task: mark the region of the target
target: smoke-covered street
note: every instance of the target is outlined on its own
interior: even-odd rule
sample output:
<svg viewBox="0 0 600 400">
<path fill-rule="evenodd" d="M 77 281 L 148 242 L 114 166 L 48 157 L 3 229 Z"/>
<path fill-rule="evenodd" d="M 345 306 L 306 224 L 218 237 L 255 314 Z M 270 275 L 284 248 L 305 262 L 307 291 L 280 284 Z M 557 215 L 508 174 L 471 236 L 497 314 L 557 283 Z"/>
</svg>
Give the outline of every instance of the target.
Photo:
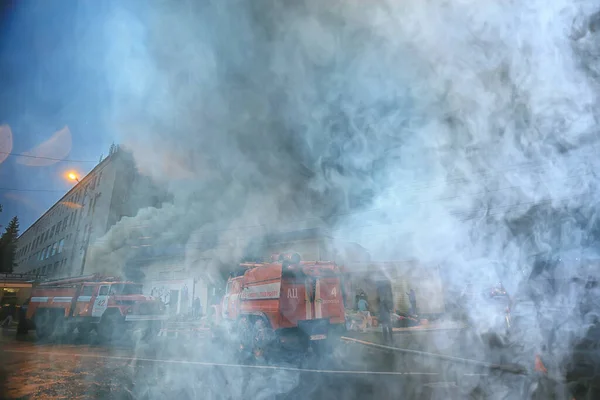
<svg viewBox="0 0 600 400">
<path fill-rule="evenodd" d="M 409 355 L 396 356 L 395 360 L 388 354 L 376 351 L 370 352 L 347 345 L 341 345 L 328 360 L 321 361 L 276 359 L 268 363 L 244 362 L 228 357 L 223 350 L 197 340 L 173 342 L 164 339 L 147 346 L 133 346 L 127 343 L 113 346 L 102 346 L 74 341 L 62 344 L 38 344 L 32 336 L 17 341 L 5 332 L 1 350 L 5 377 L 4 398 L 134 399 L 189 398 L 326 398 L 333 396 L 348 399 L 381 396 L 385 398 L 430 399 L 461 399 L 468 395 L 475 399 L 502 398 L 489 391 L 502 374 L 478 366 L 468 367 L 458 364 Z M 397 338 L 397 342 L 416 349 L 436 340 L 431 336 L 412 335 Z M 505 374 L 515 385 L 527 385 L 527 377 Z M 457 339 L 464 336 L 463 332 L 444 332 L 437 335 Z M 460 346 L 457 340 L 454 348 L 446 348 L 446 354 L 460 354 Z M 333 361 L 341 352 L 354 352 L 354 357 L 346 355 L 344 361 Z M 266 379 L 269 385 L 261 384 Z"/>
</svg>

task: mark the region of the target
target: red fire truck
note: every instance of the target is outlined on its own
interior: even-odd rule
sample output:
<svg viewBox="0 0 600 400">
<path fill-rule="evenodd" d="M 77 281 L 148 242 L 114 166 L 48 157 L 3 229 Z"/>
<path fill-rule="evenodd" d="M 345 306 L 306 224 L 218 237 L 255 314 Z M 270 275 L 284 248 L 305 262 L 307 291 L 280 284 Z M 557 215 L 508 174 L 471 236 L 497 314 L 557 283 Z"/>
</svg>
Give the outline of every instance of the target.
<svg viewBox="0 0 600 400">
<path fill-rule="evenodd" d="M 274 261 L 265 263 L 240 263 L 241 270 L 229 278 L 225 295 L 221 304 L 221 326 L 227 326 L 232 334 L 238 334 L 242 347 L 255 343 L 250 347 L 257 347 L 256 342 L 286 342 L 295 341 L 307 346 L 312 342 L 325 340 L 336 332 L 345 330 L 345 317 L 340 268 L 332 262 L 314 261 L 302 261 L 298 253 L 273 256 Z"/>
<path fill-rule="evenodd" d="M 117 278 L 91 275 L 44 282 L 33 289 L 26 315 L 28 321 L 31 321 L 39 338 L 56 338 L 77 329 L 80 334 L 86 334 L 95 329 L 102 339 L 107 340 L 122 337 L 126 331 L 133 329 L 141 329 L 145 338 L 159 332 L 162 321 L 166 318 L 163 304 L 158 300 L 142 294 L 142 285 L 133 282 L 123 281 Z"/>
</svg>

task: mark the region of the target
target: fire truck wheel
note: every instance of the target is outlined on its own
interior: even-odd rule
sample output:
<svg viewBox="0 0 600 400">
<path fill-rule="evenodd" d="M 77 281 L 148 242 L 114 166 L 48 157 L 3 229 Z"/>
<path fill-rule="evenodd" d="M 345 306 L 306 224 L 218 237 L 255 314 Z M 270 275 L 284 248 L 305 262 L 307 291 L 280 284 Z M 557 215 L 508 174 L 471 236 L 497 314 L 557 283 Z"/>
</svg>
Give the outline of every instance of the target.
<svg viewBox="0 0 600 400">
<path fill-rule="evenodd" d="M 123 317 L 117 312 L 105 312 L 100 321 L 97 330 L 99 336 L 101 340 L 107 342 L 120 339 L 123 336 L 125 327 L 121 325 L 123 325 Z"/>
<path fill-rule="evenodd" d="M 252 329 L 251 322 L 247 317 L 243 317 L 238 320 L 235 331 L 237 335 L 237 339 L 239 342 L 239 350 L 243 352 L 247 351 L 251 347 L 252 341 Z"/>
<path fill-rule="evenodd" d="M 64 309 L 43 309 L 36 312 L 35 318 L 36 330 L 36 336 L 40 339 L 56 339 L 61 337 L 65 334 L 65 330 Z"/>
<path fill-rule="evenodd" d="M 81 324 L 77 326 L 77 328 L 78 334 L 82 337 L 88 337 L 90 333 L 92 330 L 92 326 L 88 324 Z"/>
<path fill-rule="evenodd" d="M 265 358 L 265 351 L 269 345 L 273 337 L 273 334 L 271 329 L 265 321 L 261 318 L 257 318 L 254 323 L 252 332 L 253 342 L 253 351 L 255 358 L 260 359 Z"/>
<path fill-rule="evenodd" d="M 264 339 L 265 334 L 264 332 L 265 330 L 264 323 L 261 319 L 257 319 L 253 326 L 253 351 L 255 358 L 263 358 L 264 354 L 265 340 Z"/>
</svg>

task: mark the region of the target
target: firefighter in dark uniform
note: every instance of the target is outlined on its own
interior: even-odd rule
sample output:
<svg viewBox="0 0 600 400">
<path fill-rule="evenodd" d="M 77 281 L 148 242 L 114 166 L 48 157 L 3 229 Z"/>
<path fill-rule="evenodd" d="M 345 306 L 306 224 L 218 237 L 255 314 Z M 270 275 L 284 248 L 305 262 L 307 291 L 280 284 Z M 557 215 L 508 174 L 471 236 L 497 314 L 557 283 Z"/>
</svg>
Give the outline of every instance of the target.
<svg viewBox="0 0 600 400">
<path fill-rule="evenodd" d="M 29 326 L 26 318 L 26 314 L 28 306 L 28 302 L 27 302 L 20 307 L 19 306 L 18 313 L 18 320 L 17 333 L 16 331 L 17 336 L 27 335 L 28 334 Z"/>
<path fill-rule="evenodd" d="M 391 319 L 393 311 L 393 297 L 389 283 L 382 282 L 378 284 L 379 304 L 379 318 L 383 333 L 383 339 L 385 344 L 389 345 L 393 344 L 393 338 L 392 321 Z"/>
</svg>

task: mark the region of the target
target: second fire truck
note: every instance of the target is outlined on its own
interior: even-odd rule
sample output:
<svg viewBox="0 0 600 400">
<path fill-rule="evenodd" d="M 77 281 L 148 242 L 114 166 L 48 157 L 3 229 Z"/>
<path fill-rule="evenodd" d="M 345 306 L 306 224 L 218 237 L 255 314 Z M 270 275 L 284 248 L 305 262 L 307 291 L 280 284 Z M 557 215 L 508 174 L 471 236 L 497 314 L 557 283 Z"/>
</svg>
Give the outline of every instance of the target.
<svg viewBox="0 0 600 400">
<path fill-rule="evenodd" d="M 95 330 L 102 339 L 108 340 L 121 337 L 129 330 L 140 329 L 145 338 L 157 334 L 162 323 L 166 318 L 164 305 L 158 300 L 142 294 L 142 285 L 133 282 L 123 281 L 117 278 L 90 275 L 81 277 L 55 280 L 42 283 L 32 290 L 26 317 L 34 324 L 38 338 L 57 338 L 76 329 L 83 335 Z"/>
<path fill-rule="evenodd" d="M 239 335 L 242 346 L 257 347 L 257 343 L 268 343 L 297 342 L 305 346 L 318 342 L 322 342 L 345 329 L 345 313 L 340 268 L 332 262 L 314 261 L 302 261 L 297 253 L 274 256 L 274 261 L 265 263 L 240 263 L 240 271 L 228 280 L 226 292 L 221 304 L 220 326 L 228 326 L 230 334 Z"/>
</svg>

